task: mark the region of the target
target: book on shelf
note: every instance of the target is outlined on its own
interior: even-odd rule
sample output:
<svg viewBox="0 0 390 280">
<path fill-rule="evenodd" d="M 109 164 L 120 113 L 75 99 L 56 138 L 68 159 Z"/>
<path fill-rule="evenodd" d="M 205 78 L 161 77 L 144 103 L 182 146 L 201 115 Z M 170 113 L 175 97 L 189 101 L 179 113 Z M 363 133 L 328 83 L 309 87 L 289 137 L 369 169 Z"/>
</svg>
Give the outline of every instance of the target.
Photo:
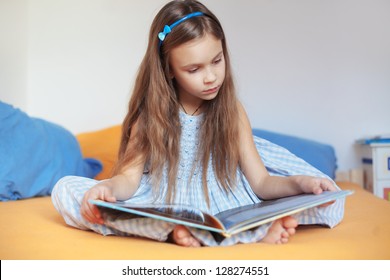
<svg viewBox="0 0 390 280">
<path fill-rule="evenodd" d="M 250 229 L 286 216 L 292 215 L 304 210 L 331 202 L 338 199 L 343 198 L 353 193 L 353 191 L 347 190 L 331 192 L 326 191 L 318 195 L 312 194 L 303 194 L 271 200 L 265 200 L 260 202 L 223 211 L 215 215 L 210 214 L 188 205 L 157 204 L 137 204 L 126 202 L 107 202 L 99 200 L 90 200 L 90 202 L 98 207 L 102 213 L 106 213 L 119 219 L 128 219 L 136 217 L 147 217 L 206 230 L 218 233 L 226 237 Z"/>
<path fill-rule="evenodd" d="M 390 133 L 388 134 L 383 134 L 370 137 L 367 137 L 359 139 L 356 142 L 359 144 L 364 144 L 368 145 L 371 144 L 389 144 L 390 142 Z"/>
</svg>

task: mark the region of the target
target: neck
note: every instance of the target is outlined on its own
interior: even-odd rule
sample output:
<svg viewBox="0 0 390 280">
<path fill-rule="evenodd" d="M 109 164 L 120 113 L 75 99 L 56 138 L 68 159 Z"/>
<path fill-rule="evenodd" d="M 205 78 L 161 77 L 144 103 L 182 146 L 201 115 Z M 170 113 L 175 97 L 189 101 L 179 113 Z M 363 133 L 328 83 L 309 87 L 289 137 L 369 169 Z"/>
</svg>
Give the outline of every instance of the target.
<svg viewBox="0 0 390 280">
<path fill-rule="evenodd" d="M 199 113 L 201 106 L 202 108 L 203 102 L 201 102 L 197 107 L 191 106 L 187 106 L 185 107 L 180 101 L 179 103 L 182 108 L 185 114 L 186 113 L 188 115 L 194 116 L 195 115 L 198 113 Z"/>
</svg>

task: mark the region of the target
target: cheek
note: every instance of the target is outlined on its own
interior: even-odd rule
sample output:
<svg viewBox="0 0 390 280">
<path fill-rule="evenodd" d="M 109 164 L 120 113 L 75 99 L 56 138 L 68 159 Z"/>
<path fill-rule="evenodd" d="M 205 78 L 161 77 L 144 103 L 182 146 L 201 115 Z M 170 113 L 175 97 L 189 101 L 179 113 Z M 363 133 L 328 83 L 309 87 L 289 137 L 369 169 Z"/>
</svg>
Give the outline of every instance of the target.
<svg viewBox="0 0 390 280">
<path fill-rule="evenodd" d="M 202 85 L 198 80 L 198 78 L 197 77 L 193 77 L 193 78 L 186 80 L 186 85 L 187 89 L 194 91 L 194 90 L 198 90 L 200 86 L 201 85 Z"/>
<path fill-rule="evenodd" d="M 188 76 L 184 77 L 182 76 L 178 76 L 176 77 L 176 81 L 179 87 L 183 88 L 187 90 L 196 89 L 198 84 L 199 84 L 198 79 L 195 74 L 192 76 Z"/>
<path fill-rule="evenodd" d="M 182 83 L 184 83 L 188 85 L 196 85 L 199 81 L 201 77 L 202 76 L 198 73 L 193 73 L 195 74 L 184 74 L 181 78 Z"/>
<path fill-rule="evenodd" d="M 221 68 L 220 76 L 223 81 L 225 78 L 225 73 L 226 75 L 225 68 L 223 68 L 222 70 Z"/>
<path fill-rule="evenodd" d="M 221 76 L 223 76 L 223 80 L 225 78 L 226 70 L 226 65 L 224 61 L 222 68 L 221 66 Z"/>
</svg>

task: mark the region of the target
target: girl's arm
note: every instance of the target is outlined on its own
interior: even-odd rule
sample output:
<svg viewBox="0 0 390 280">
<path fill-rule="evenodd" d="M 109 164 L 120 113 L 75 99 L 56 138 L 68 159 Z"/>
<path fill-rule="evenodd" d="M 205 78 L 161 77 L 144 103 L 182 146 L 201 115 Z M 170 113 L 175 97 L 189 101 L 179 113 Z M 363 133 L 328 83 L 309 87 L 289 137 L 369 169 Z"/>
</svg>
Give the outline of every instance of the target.
<svg viewBox="0 0 390 280">
<path fill-rule="evenodd" d="M 240 102 L 238 103 L 239 115 L 239 148 L 240 158 L 239 163 L 242 170 L 249 183 L 256 195 L 263 199 L 271 199 L 303 193 L 313 193 L 318 194 L 325 190 L 336 190 L 331 181 L 321 178 L 306 176 L 292 176 L 286 177 L 274 176 L 270 176 L 263 163 L 254 143 L 251 125 L 244 109 Z"/>
<path fill-rule="evenodd" d="M 134 161 L 123 168 L 120 173 L 107 180 L 102 181 L 87 191 L 83 198 L 81 206 L 81 213 L 84 218 L 90 222 L 93 223 L 103 224 L 103 220 L 97 207 L 88 201 L 92 199 L 96 199 L 110 202 L 114 202 L 117 200 L 127 200 L 136 192 L 143 174 L 145 162 L 140 154 Z M 131 133 L 130 140 L 136 132 L 137 133 L 136 125 L 134 125 Z M 129 141 L 130 146 L 133 141 Z"/>
</svg>

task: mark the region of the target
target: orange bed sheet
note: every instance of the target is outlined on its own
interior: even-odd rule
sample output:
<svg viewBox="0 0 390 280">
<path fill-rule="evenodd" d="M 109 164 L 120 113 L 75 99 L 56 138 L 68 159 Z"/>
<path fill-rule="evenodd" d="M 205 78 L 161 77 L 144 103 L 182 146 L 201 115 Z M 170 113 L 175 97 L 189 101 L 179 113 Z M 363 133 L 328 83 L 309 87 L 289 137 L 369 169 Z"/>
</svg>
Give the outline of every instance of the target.
<svg viewBox="0 0 390 280">
<path fill-rule="evenodd" d="M 340 183 L 341 188 L 355 190 L 355 194 L 347 198 L 345 217 L 341 224 L 332 229 L 313 226 L 298 228 L 297 233 L 290 239 L 289 243 L 281 245 L 257 244 L 241 244 L 229 247 L 220 247 L 184 248 L 171 244 L 138 238 L 111 236 L 104 236 L 88 231 L 84 231 L 67 226 L 52 205 L 50 197 L 35 198 L 24 200 L 0 203 L 0 259 L 4 260 L 27 259 L 35 259 L 42 260 L 55 259 L 60 260 L 73 259 L 77 260 L 82 259 L 94 260 L 99 259 L 136 259 L 140 260 L 151 259 L 163 260 L 182 259 L 207 259 L 211 260 L 238 259 L 246 260 L 251 259 L 297 259 L 301 260 L 316 259 L 324 260 L 331 259 L 337 260 L 342 259 L 390 259 L 390 203 L 374 196 L 356 185 L 349 183 Z"/>
</svg>

